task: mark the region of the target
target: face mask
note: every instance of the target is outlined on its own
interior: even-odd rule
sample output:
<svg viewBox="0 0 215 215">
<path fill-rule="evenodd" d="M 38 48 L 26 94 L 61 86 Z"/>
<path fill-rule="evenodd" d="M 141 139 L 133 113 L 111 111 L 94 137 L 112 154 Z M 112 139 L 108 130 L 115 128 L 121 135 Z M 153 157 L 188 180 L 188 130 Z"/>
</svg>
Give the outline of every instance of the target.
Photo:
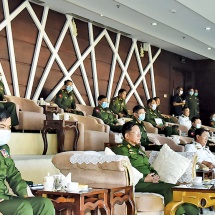
<svg viewBox="0 0 215 215">
<path fill-rule="evenodd" d="M 213 117 L 212 120 L 215 121 L 215 117 Z"/>
<path fill-rule="evenodd" d="M 156 104 L 152 104 L 152 110 L 155 110 L 157 106 Z"/>
<path fill-rule="evenodd" d="M 191 91 L 191 92 L 188 93 L 190 94 L 191 96 L 195 93 Z"/>
<path fill-rule="evenodd" d="M 104 102 L 101 104 L 102 108 L 107 108 L 108 107 L 108 103 L 106 102 Z"/>
<path fill-rule="evenodd" d="M 195 96 L 198 96 L 198 93 L 194 93 Z"/>
<path fill-rule="evenodd" d="M 70 92 L 74 89 L 73 88 L 71 85 L 67 85 L 69 86 L 66 86 L 66 90 L 69 92 Z"/>
<path fill-rule="evenodd" d="M 2 80 L 2 76 L 0 76 L 0 82 Z"/>
<path fill-rule="evenodd" d="M 8 143 L 10 139 L 11 135 L 11 130 L 0 130 L 0 146 L 2 146 Z"/>
<path fill-rule="evenodd" d="M 182 95 L 183 93 L 182 89 L 180 92 L 179 90 L 179 94 Z"/>
<path fill-rule="evenodd" d="M 201 124 L 197 123 L 199 124 L 196 124 L 196 128 L 198 129 L 201 128 Z"/>
<path fill-rule="evenodd" d="M 145 118 L 145 113 L 141 114 L 139 114 L 139 118 L 138 119 L 139 121 L 143 121 Z"/>
</svg>

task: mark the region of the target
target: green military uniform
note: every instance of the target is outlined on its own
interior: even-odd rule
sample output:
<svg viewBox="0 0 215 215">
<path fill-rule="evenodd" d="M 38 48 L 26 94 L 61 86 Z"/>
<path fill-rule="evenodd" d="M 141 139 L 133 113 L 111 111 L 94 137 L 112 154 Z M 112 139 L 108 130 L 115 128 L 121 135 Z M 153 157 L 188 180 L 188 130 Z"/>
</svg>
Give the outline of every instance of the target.
<svg viewBox="0 0 215 215">
<path fill-rule="evenodd" d="M 155 112 L 159 117 L 160 118 L 164 120 L 165 122 L 169 122 L 174 123 L 174 122 L 171 118 L 170 116 L 170 118 L 164 117 L 162 115 L 159 109 L 159 108 L 158 106 L 155 110 Z"/>
<path fill-rule="evenodd" d="M 136 168 L 139 172 L 143 173 L 143 178 L 136 184 L 135 189 L 136 192 L 150 192 L 157 193 L 165 197 L 164 198 L 165 205 L 172 201 L 173 196 L 172 193 L 172 187 L 176 186 L 177 185 L 167 183 L 159 182 L 161 183 L 144 182 L 144 177 L 151 173 L 157 173 L 149 163 L 148 158 L 145 153 L 138 144 L 134 146 L 124 140 L 123 143 L 114 148 L 113 151 L 117 154 L 121 155 L 128 156 L 132 166 Z M 197 207 L 193 205 L 189 204 L 183 204 L 183 206 L 179 206 L 178 210 L 176 211 L 176 215 L 186 214 L 189 215 L 197 215 L 199 211 Z"/>
<path fill-rule="evenodd" d="M 122 126 L 120 125 L 116 125 L 118 122 L 113 113 L 109 108 L 103 108 L 101 107 L 103 106 L 99 105 L 93 109 L 93 113 L 92 115 L 103 120 L 105 124 L 109 125 L 111 131 L 121 133 Z"/>
<path fill-rule="evenodd" d="M 25 181 L 21 177 L 20 173 L 15 166 L 14 162 L 10 156 L 10 150 L 8 145 L 4 145 L 0 147 L 0 166 L 1 170 L 0 179 L 0 199 L 4 199 L 4 201 L 0 202 L 0 211 L 5 215 L 9 215 L 13 214 L 20 215 L 39 215 L 37 214 L 46 215 L 55 215 L 53 204 L 49 199 L 41 197 L 23 198 L 27 196 L 27 185 Z M 11 196 L 7 187 L 5 183 L 7 181 L 13 191 L 18 197 Z"/>
<path fill-rule="evenodd" d="M 69 92 L 65 89 L 61 90 L 57 93 L 55 100 L 55 102 L 60 108 L 64 109 L 65 112 L 67 112 L 66 109 L 72 109 L 74 110 L 70 111 L 71 113 L 79 115 L 84 115 L 83 112 L 76 110 L 75 111 L 76 107 L 75 98 L 73 91 Z"/>
<path fill-rule="evenodd" d="M 19 123 L 16 110 L 16 106 L 15 103 L 11 102 L 0 102 L 0 108 L 6 109 L 10 114 L 11 116 L 11 125 L 14 126 L 18 125 Z M 3 85 L 2 81 L 0 81 L 0 101 L 3 101 L 5 93 L 4 88 L 4 83 Z"/>
<path fill-rule="evenodd" d="M 117 114 L 120 118 L 119 113 L 124 114 L 125 117 L 130 117 L 129 113 L 128 115 L 128 110 L 124 99 L 118 97 L 114 97 L 113 99 L 112 97 L 109 108 L 116 114 Z"/>
<path fill-rule="evenodd" d="M 146 111 L 146 116 L 145 121 L 150 122 L 155 128 L 157 124 L 156 125 L 155 118 L 161 118 L 164 126 L 165 122 L 162 117 L 150 108 L 147 108 Z M 178 132 L 178 130 L 176 126 L 169 127 L 171 126 L 169 126 L 165 127 L 162 131 L 162 129 L 158 128 L 158 133 L 161 134 L 165 134 L 167 136 L 176 135 L 180 134 Z"/>
<path fill-rule="evenodd" d="M 186 98 L 186 105 L 189 109 L 190 110 L 190 114 L 189 118 L 191 119 L 196 116 L 199 116 L 198 100 L 198 98 L 197 97 L 193 95 L 191 96 L 192 95 L 187 95 Z"/>
</svg>

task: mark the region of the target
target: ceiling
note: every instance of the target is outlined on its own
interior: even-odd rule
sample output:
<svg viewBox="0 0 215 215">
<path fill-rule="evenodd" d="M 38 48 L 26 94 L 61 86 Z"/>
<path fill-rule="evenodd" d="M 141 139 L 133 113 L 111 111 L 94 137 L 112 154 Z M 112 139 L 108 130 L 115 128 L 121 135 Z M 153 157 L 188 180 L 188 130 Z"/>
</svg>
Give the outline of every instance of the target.
<svg viewBox="0 0 215 215">
<path fill-rule="evenodd" d="M 214 11 L 215 5 L 215 0 L 130 0 L 41 0 L 43 1 L 42 5 L 46 5 L 55 11 L 77 15 L 92 22 L 101 23 L 106 27 L 110 27 L 126 33 L 129 37 L 133 37 L 139 40 L 160 48 L 194 60 L 207 59 L 211 59 L 215 60 L 215 15 Z M 206 30 L 206 27 L 210 27 L 212 30 Z M 158 23 L 155 26 L 151 23 Z M 37 0 L 32 0 L 32 2 L 39 1 Z M 207 49 L 211 47 L 211 51 Z"/>
</svg>

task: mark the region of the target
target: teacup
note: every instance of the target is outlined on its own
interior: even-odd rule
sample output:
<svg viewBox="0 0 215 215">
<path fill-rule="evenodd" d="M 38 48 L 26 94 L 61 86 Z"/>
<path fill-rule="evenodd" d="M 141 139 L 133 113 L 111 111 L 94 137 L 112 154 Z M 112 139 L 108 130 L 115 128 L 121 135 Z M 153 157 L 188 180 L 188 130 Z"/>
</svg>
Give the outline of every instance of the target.
<svg viewBox="0 0 215 215">
<path fill-rule="evenodd" d="M 195 177 L 193 181 L 193 184 L 196 185 L 201 185 L 202 183 L 202 177 Z"/>
<path fill-rule="evenodd" d="M 77 182 L 70 182 L 68 183 L 67 184 L 67 189 L 65 189 L 69 192 L 74 191 L 79 191 L 79 183 Z"/>
</svg>

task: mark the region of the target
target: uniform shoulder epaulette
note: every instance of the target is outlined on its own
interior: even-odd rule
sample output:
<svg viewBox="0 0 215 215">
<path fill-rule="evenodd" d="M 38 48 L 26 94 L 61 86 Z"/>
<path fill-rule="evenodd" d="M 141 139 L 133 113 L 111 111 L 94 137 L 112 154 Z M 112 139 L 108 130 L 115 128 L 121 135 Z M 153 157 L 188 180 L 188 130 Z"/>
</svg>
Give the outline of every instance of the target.
<svg viewBox="0 0 215 215">
<path fill-rule="evenodd" d="M 119 147 L 123 146 L 123 144 L 118 144 L 117 147 Z"/>
<path fill-rule="evenodd" d="M 126 145 L 128 146 L 126 147 L 131 148 L 131 145 L 129 144 Z"/>
</svg>

